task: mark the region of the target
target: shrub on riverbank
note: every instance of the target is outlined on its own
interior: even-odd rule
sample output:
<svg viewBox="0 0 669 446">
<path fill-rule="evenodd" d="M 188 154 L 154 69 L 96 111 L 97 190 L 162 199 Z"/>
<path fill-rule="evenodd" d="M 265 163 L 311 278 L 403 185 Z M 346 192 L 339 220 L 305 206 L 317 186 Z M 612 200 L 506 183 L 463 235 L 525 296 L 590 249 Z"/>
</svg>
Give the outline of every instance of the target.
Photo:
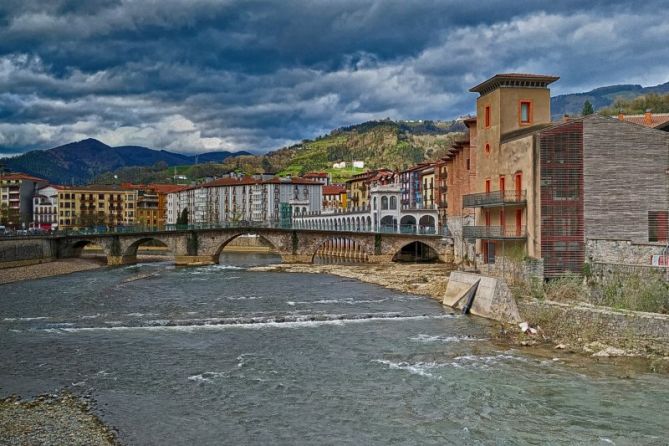
<svg viewBox="0 0 669 446">
<path fill-rule="evenodd" d="M 528 282 L 512 287 L 515 297 L 531 297 L 565 303 L 585 302 L 590 304 L 628 310 L 651 312 L 665 314 L 669 313 L 669 284 L 665 281 L 660 273 L 652 272 L 614 272 L 595 280 L 591 280 L 586 283 L 580 276 L 568 276 L 543 282 Z"/>
<path fill-rule="evenodd" d="M 593 285 L 592 304 L 608 306 L 615 308 L 667 314 L 669 310 L 669 283 L 663 280 L 661 274 L 653 272 L 643 273 L 615 273 L 608 276 Z"/>
</svg>

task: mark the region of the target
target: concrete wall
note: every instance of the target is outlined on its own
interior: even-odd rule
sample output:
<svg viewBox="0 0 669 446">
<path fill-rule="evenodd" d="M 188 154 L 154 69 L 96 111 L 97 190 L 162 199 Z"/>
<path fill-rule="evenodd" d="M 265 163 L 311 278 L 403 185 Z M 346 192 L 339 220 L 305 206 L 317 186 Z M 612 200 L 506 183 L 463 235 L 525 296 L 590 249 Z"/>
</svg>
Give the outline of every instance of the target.
<svg viewBox="0 0 669 446">
<path fill-rule="evenodd" d="M 476 281 L 480 280 L 479 284 L 471 310 L 471 314 L 494 320 L 512 323 L 520 322 L 520 315 L 510 291 L 504 282 L 495 278 L 455 271 L 450 275 L 446 293 L 443 300 L 443 304 L 455 308 L 461 308 L 465 303 L 462 298 Z"/>
<path fill-rule="evenodd" d="M 34 238 L 28 239 L 13 238 L 0 241 L 0 268 L 4 268 L 29 265 L 51 261 L 56 257 L 56 250 L 55 243 L 50 239 L 45 238 L 35 239 Z"/>
</svg>

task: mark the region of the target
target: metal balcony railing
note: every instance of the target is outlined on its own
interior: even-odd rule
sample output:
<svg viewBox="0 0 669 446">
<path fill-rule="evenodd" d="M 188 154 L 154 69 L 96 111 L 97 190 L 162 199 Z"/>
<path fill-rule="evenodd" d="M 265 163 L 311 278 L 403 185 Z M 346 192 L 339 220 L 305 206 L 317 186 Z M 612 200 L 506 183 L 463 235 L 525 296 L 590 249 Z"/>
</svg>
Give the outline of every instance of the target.
<svg viewBox="0 0 669 446">
<path fill-rule="evenodd" d="M 520 191 L 496 191 L 485 193 L 468 194 L 463 196 L 463 207 L 468 207 L 472 208 L 481 207 L 490 207 L 510 205 L 521 205 L 527 203 L 526 190 Z"/>
<path fill-rule="evenodd" d="M 463 226 L 463 234 L 465 238 L 472 239 L 525 239 L 527 236 L 526 226 L 522 226 L 518 227 L 514 226 Z"/>
</svg>

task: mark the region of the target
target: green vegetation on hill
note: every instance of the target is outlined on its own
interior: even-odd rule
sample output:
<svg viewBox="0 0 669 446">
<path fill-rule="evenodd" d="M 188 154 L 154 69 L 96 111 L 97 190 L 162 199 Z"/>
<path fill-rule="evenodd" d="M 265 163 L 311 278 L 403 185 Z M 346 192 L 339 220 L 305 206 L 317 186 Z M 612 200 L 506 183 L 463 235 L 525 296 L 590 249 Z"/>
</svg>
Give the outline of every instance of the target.
<svg viewBox="0 0 669 446">
<path fill-rule="evenodd" d="M 600 110 L 600 113 L 607 115 L 614 116 L 621 112 L 625 114 L 643 114 L 646 110 L 650 110 L 654 113 L 669 113 L 669 94 L 662 95 L 654 93 L 649 94 L 629 99 L 625 98 L 620 98 L 616 99 L 612 106 Z"/>
<path fill-rule="evenodd" d="M 460 121 L 398 121 L 383 120 L 366 122 L 361 124 L 337 129 L 323 136 L 261 155 L 243 155 L 227 159 L 219 163 L 200 164 L 187 166 L 178 166 L 176 174 L 187 176 L 189 180 L 197 180 L 206 177 L 219 176 L 231 172 L 249 174 L 270 173 L 297 176 L 313 171 L 324 171 L 332 174 L 334 182 L 341 182 L 368 169 L 382 168 L 403 169 L 420 162 L 436 160 L 444 155 L 455 140 L 463 136 L 464 126 Z M 104 183 L 117 182 L 159 182 L 171 181 L 175 174 L 173 166 L 167 169 L 154 166 L 141 168 L 127 167 L 99 176 L 95 181 Z M 365 169 L 351 168 L 353 160 L 365 162 Z M 347 162 L 347 168 L 334 170 L 333 163 Z"/>
<path fill-rule="evenodd" d="M 330 134 L 271 152 L 263 156 L 247 157 L 239 157 L 223 162 L 233 170 L 239 170 L 245 173 L 271 172 L 283 175 L 299 175 L 312 171 L 324 171 L 331 172 L 337 181 L 348 178 L 353 174 L 360 173 L 362 169 L 350 169 L 352 161 L 364 161 L 366 169 L 382 168 L 403 169 L 419 162 L 434 160 L 444 155 L 455 139 L 463 135 L 464 126 L 457 122 L 418 121 L 414 122 L 383 120 L 385 121 L 372 121 L 357 125 L 334 130 Z M 348 167 L 344 169 L 333 169 L 332 164 L 343 161 L 347 162 Z"/>
</svg>

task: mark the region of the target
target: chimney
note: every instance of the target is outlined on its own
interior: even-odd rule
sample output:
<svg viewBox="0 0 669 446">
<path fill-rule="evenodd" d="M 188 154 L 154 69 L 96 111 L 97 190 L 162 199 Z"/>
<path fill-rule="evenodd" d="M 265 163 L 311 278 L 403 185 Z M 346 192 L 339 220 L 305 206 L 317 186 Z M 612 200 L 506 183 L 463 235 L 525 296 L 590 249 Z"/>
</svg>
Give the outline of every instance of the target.
<svg viewBox="0 0 669 446">
<path fill-rule="evenodd" d="M 643 121 L 645 125 L 652 125 L 653 121 L 651 110 L 652 109 L 647 109 L 644 115 L 644 119 Z"/>
<path fill-rule="evenodd" d="M 625 118 L 623 113 L 622 109 L 620 109 L 618 115 L 618 120 L 620 121 L 624 121 Z"/>
</svg>

